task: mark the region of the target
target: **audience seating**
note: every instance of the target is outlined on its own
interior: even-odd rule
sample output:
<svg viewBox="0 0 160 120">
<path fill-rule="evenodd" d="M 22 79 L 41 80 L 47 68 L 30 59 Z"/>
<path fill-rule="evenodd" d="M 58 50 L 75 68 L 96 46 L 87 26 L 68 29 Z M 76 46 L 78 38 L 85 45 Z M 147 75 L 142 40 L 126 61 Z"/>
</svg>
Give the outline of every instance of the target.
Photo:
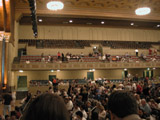
<svg viewBox="0 0 160 120">
<path fill-rule="evenodd" d="M 113 49 L 147 49 L 151 48 L 152 45 L 160 45 L 160 42 L 145 42 L 129 41 L 111 41 L 107 40 L 109 41 L 93 40 L 51 40 L 53 39 L 49 40 L 41 40 L 25 39 L 19 39 L 19 44 L 27 44 L 29 46 L 36 46 L 38 48 L 42 48 L 40 47 L 47 48 L 53 48 L 51 49 L 58 48 L 78 48 L 91 47 L 91 44 L 97 44 L 101 45 L 105 47 L 111 47 Z"/>
</svg>

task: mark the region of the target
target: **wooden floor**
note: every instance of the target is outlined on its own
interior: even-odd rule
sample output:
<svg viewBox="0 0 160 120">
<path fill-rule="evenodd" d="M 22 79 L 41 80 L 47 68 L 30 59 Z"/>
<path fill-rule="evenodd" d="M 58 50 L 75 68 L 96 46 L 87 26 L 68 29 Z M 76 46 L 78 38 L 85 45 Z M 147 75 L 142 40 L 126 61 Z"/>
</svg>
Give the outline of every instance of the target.
<svg viewBox="0 0 160 120">
<path fill-rule="evenodd" d="M 3 115 L 3 106 L 4 106 L 1 102 L 0 104 L 0 115 Z M 16 100 L 15 105 L 16 106 L 21 106 L 20 101 L 22 100 Z M 14 107 L 13 105 L 11 110 L 14 111 Z"/>
</svg>

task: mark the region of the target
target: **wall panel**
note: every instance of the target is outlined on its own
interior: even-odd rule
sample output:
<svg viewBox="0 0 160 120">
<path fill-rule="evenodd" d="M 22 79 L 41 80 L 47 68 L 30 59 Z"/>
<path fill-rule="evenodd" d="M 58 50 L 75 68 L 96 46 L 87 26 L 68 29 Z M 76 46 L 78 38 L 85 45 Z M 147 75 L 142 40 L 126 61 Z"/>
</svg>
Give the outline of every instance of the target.
<svg viewBox="0 0 160 120">
<path fill-rule="evenodd" d="M 117 28 L 113 28 L 89 27 L 71 26 L 70 26 L 39 26 L 38 29 L 39 36 L 38 39 L 61 39 L 80 40 L 110 40 L 129 41 L 155 41 L 155 42 L 160 40 L 160 31 L 156 30 L 152 30 L 136 29 Z M 35 38 L 33 36 L 32 26 L 22 25 L 19 28 L 19 39 L 31 39 Z"/>
</svg>

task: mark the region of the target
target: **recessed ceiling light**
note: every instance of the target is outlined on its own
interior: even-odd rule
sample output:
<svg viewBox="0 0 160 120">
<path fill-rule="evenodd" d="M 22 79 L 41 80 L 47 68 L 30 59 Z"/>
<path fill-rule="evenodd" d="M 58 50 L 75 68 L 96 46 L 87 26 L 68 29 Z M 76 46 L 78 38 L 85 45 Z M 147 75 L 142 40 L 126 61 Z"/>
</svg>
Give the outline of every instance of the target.
<svg viewBox="0 0 160 120">
<path fill-rule="evenodd" d="M 60 70 L 57 70 L 57 72 L 60 72 Z"/>
<path fill-rule="evenodd" d="M 42 19 L 39 19 L 39 22 L 42 22 Z"/>
<path fill-rule="evenodd" d="M 136 15 L 146 15 L 150 13 L 151 11 L 152 10 L 148 7 L 143 7 L 141 8 L 137 8 L 135 11 Z"/>
<path fill-rule="evenodd" d="M 154 71 L 156 68 L 153 68 Z"/>
<path fill-rule="evenodd" d="M 127 71 L 126 67 L 124 70 L 125 71 Z"/>
<path fill-rule="evenodd" d="M 157 27 L 160 27 L 160 25 L 157 25 Z"/>
<path fill-rule="evenodd" d="M 102 21 L 101 20 L 101 24 L 104 24 L 106 22 Z"/>
<path fill-rule="evenodd" d="M 69 20 L 69 23 L 72 23 L 73 21 L 74 20 Z"/>
<path fill-rule="evenodd" d="M 54 72 L 54 70 L 51 70 L 51 72 Z"/>
<path fill-rule="evenodd" d="M 129 24 L 132 26 L 135 24 L 133 23 Z"/>
<path fill-rule="evenodd" d="M 54 11 L 59 10 L 63 9 L 64 5 L 61 1 L 51 1 L 47 3 L 47 8 L 50 10 L 56 10 Z"/>
</svg>

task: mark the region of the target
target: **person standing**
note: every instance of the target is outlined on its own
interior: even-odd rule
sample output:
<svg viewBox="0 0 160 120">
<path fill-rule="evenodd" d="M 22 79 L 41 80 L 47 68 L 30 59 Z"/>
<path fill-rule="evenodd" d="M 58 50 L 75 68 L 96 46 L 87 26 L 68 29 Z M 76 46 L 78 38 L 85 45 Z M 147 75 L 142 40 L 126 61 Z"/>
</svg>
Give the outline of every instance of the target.
<svg viewBox="0 0 160 120">
<path fill-rule="evenodd" d="M 57 53 L 58 60 L 59 60 L 61 56 L 60 52 Z"/>
<path fill-rule="evenodd" d="M 3 95 L 3 104 L 4 102 L 3 114 L 4 116 L 7 115 L 7 110 L 9 115 L 10 115 L 11 109 L 11 104 L 12 100 L 13 100 L 11 95 L 8 93 L 7 93 Z"/>
<path fill-rule="evenodd" d="M 138 58 L 138 51 L 139 53 L 138 49 L 135 49 L 136 55 Z"/>
<path fill-rule="evenodd" d="M 62 63 L 64 60 L 64 54 L 62 52 Z"/>
</svg>

